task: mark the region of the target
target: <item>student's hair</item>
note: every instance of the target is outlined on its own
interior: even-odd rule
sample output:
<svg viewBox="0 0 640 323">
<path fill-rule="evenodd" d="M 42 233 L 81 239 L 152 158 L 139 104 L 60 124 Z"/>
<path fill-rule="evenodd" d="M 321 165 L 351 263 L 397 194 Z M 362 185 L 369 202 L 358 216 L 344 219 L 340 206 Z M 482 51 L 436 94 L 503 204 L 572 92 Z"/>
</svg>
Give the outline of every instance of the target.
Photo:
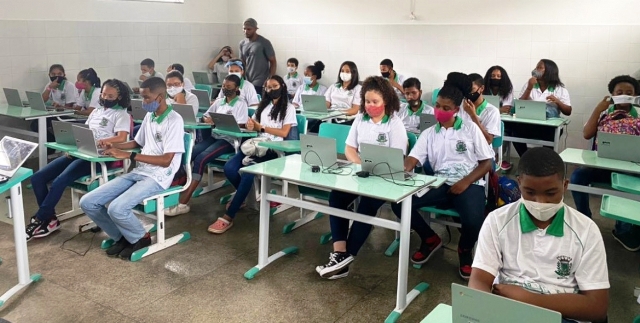
<svg viewBox="0 0 640 323">
<path fill-rule="evenodd" d="M 289 58 L 287 61 L 287 63 L 293 63 L 297 68 L 299 64 L 299 61 L 295 58 Z"/>
<path fill-rule="evenodd" d="M 306 68 L 308 68 L 312 75 L 315 75 L 317 80 L 320 80 L 322 76 L 322 72 L 324 71 L 325 67 L 324 63 L 320 61 L 316 61 L 313 65 L 310 65 Z"/>
<path fill-rule="evenodd" d="M 480 74 L 474 73 L 468 75 L 469 81 L 478 86 L 478 87 L 483 86 L 485 85 L 483 77 Z"/>
<path fill-rule="evenodd" d="M 559 69 L 557 65 L 554 61 L 547 59 L 541 59 L 540 61 L 544 64 L 545 68 L 545 72 L 542 78 L 547 82 L 547 86 L 552 87 L 565 86 L 560 79 L 559 74 Z"/>
<path fill-rule="evenodd" d="M 229 60 L 225 65 L 226 68 L 228 68 L 233 65 L 239 66 L 244 72 L 244 66 L 242 60 L 238 59 L 231 59 L 233 60 Z"/>
<path fill-rule="evenodd" d="M 490 85 L 491 75 L 494 70 L 499 70 L 501 74 L 500 84 L 498 89 L 498 93 L 495 94 L 504 99 L 510 95 L 513 90 L 513 86 L 508 74 L 504 68 L 500 66 L 496 65 L 489 68 L 485 75 L 484 82 L 486 85 Z M 485 86 L 484 95 L 492 95 L 492 90 L 489 86 Z"/>
<path fill-rule="evenodd" d="M 289 102 L 288 103 L 287 95 L 288 91 L 286 85 L 284 81 L 281 76 L 276 75 L 268 77 L 267 81 L 271 80 L 275 80 L 279 83 L 280 87 L 281 95 L 277 103 L 273 107 L 270 113 L 271 120 L 278 120 L 283 121 L 286 115 Z M 265 86 L 265 90 L 263 93 L 262 98 L 256 111 L 255 112 L 256 118 L 258 122 L 261 122 L 261 114 L 266 107 L 272 102 L 266 94 L 266 84 Z"/>
<path fill-rule="evenodd" d="M 221 52 L 226 48 L 230 49 L 228 50 L 231 51 L 231 47 L 229 46 L 225 46 L 221 48 L 220 52 Z M 218 63 L 223 62 L 225 62 L 222 59 L 222 55 L 217 61 Z"/>
<path fill-rule="evenodd" d="M 238 87 L 239 87 L 241 82 L 240 78 L 236 75 L 230 74 L 231 75 L 227 75 L 224 80 L 229 81 L 235 84 L 237 88 Z"/>
<path fill-rule="evenodd" d="M 385 113 L 387 116 L 391 116 L 400 109 L 400 102 L 398 97 L 394 89 L 391 85 L 387 80 L 380 76 L 371 76 L 366 78 L 362 85 L 361 93 L 360 94 L 361 98 L 360 113 L 364 114 L 366 113 L 365 104 L 365 96 L 367 92 L 372 91 L 377 92 L 381 95 L 383 100 L 385 104 Z"/>
<path fill-rule="evenodd" d="M 387 66 L 391 68 L 393 68 L 393 63 L 390 59 L 386 58 L 388 59 L 383 59 L 380 63 L 379 65 L 383 66 Z"/>
<path fill-rule="evenodd" d="M 610 81 L 608 85 L 608 89 L 610 94 L 613 94 L 616 85 L 620 83 L 628 83 L 632 85 L 634 89 L 634 94 L 636 95 L 640 94 L 640 82 L 634 78 L 628 75 L 620 75 L 615 77 Z"/>
<path fill-rule="evenodd" d="M 412 77 L 405 80 L 402 85 L 404 89 L 413 87 L 417 89 L 417 90 L 421 90 L 421 83 L 418 78 Z"/>
<path fill-rule="evenodd" d="M 148 89 L 152 92 L 156 92 L 161 91 L 162 93 L 166 93 L 166 89 L 167 89 L 165 81 L 161 78 L 157 77 L 151 77 L 144 80 L 140 86 L 141 90 L 142 88 L 146 88 Z"/>
<path fill-rule="evenodd" d="M 545 177 L 553 175 L 557 175 L 563 180 L 565 176 L 565 166 L 561 157 L 552 149 L 544 147 L 535 147 L 528 150 L 521 156 L 518 167 L 518 173 L 521 175 L 525 175 L 537 177 Z"/>
<path fill-rule="evenodd" d="M 184 84 L 184 79 L 183 75 L 180 71 L 176 70 L 173 70 L 167 74 L 165 78 L 165 80 L 171 78 L 178 78 L 182 84 L 183 82 Z"/>
<path fill-rule="evenodd" d="M 117 93 L 120 98 L 117 103 L 121 107 L 125 109 L 129 109 L 131 99 L 130 98 L 130 94 L 128 89 L 126 85 L 121 81 L 117 79 L 107 79 L 102 85 L 102 90 L 106 86 L 116 89 Z"/>
<path fill-rule="evenodd" d="M 142 66 L 146 66 L 151 68 L 155 68 L 155 63 L 151 58 L 147 58 L 143 60 L 142 60 L 140 64 Z"/>
<path fill-rule="evenodd" d="M 460 106 L 466 94 L 470 93 L 471 89 L 471 82 L 469 78 L 466 74 L 458 72 L 452 72 L 448 74 L 443 86 L 438 93 L 438 97 L 446 98 L 452 100 L 456 106 Z"/>
<path fill-rule="evenodd" d="M 64 75 L 65 74 L 66 74 L 65 70 L 63 66 L 64 65 L 58 64 L 54 64 L 50 66 L 49 70 L 49 74 L 51 74 L 54 70 L 58 69 L 62 71 Z"/>
<path fill-rule="evenodd" d="M 93 87 L 100 87 L 101 83 L 100 79 L 97 75 L 96 71 L 92 68 L 88 68 L 81 71 L 80 71 L 78 75 L 82 80 L 89 81 Z"/>
<path fill-rule="evenodd" d="M 340 66 L 338 73 L 337 83 L 341 86 L 343 85 L 343 82 L 341 78 L 340 79 L 340 74 L 343 66 L 347 65 L 349 68 L 351 72 L 352 77 L 349 85 L 346 90 L 353 90 L 359 83 L 359 75 L 357 67 L 355 63 L 351 61 L 344 61 Z"/>
<path fill-rule="evenodd" d="M 184 67 L 183 65 L 178 63 L 175 63 L 170 66 L 172 70 L 178 71 L 179 72 L 183 75 L 184 75 Z"/>
</svg>

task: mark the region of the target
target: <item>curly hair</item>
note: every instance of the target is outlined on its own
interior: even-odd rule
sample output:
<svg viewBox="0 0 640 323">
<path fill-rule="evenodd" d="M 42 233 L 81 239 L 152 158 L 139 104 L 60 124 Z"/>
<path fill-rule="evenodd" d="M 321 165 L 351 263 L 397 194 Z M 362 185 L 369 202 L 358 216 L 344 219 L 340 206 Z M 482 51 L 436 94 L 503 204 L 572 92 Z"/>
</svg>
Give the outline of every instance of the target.
<svg viewBox="0 0 640 323">
<path fill-rule="evenodd" d="M 287 109 L 289 103 L 287 99 L 287 87 L 284 81 L 281 77 L 277 75 L 273 75 L 267 79 L 267 83 L 270 79 L 279 82 L 281 95 L 277 102 L 273 107 L 269 115 L 272 120 L 278 120 L 283 121 L 286 115 Z M 261 115 L 263 111 L 268 105 L 272 103 L 265 89 L 262 94 L 262 98 L 257 109 L 255 113 L 256 118 L 258 122 L 261 122 Z"/>
<path fill-rule="evenodd" d="M 399 111 L 400 107 L 400 102 L 398 97 L 394 89 L 391 85 L 389 81 L 380 76 L 370 76 L 363 82 L 361 92 L 361 102 L 364 103 L 360 105 L 360 113 L 364 114 L 366 113 L 365 104 L 364 105 L 366 92 L 373 91 L 378 93 L 381 95 L 385 105 L 385 114 L 390 117 L 395 112 Z"/>
<path fill-rule="evenodd" d="M 130 94 L 127 86 L 121 81 L 117 79 L 107 79 L 102 85 L 102 90 L 106 86 L 113 88 L 117 91 L 118 97 L 117 104 L 124 109 L 129 109 L 131 100 L 130 98 Z"/>
<path fill-rule="evenodd" d="M 613 94 L 616 85 L 620 83 L 628 83 L 632 85 L 634 89 L 634 94 L 637 95 L 640 93 L 640 82 L 634 78 L 628 75 L 620 75 L 615 77 L 610 81 L 608 85 L 608 89 L 610 94 Z"/>
<path fill-rule="evenodd" d="M 438 93 L 438 97 L 446 98 L 452 100 L 456 106 L 460 106 L 466 94 L 471 93 L 472 82 L 466 74 L 458 72 L 452 72 L 448 74 L 443 86 Z"/>
<path fill-rule="evenodd" d="M 509 95 L 513 90 L 513 86 L 511 81 L 506 71 L 503 67 L 497 65 L 489 68 L 486 73 L 484 79 L 485 89 L 483 93 L 485 95 L 497 95 L 501 98 L 504 99 L 509 96 Z M 500 82 L 497 93 L 493 93 L 490 87 L 491 77 L 492 71 L 499 70 L 501 74 Z"/>
</svg>

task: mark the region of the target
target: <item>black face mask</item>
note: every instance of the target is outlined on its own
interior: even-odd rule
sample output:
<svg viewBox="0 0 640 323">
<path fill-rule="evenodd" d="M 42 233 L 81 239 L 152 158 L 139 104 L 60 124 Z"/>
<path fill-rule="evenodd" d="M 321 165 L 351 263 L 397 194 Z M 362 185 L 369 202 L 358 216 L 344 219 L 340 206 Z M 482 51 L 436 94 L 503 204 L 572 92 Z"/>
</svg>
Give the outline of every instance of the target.
<svg viewBox="0 0 640 323">
<path fill-rule="evenodd" d="M 64 76 L 50 76 L 50 81 L 52 82 L 56 81 L 55 82 L 60 84 L 62 81 L 66 79 Z"/>
<path fill-rule="evenodd" d="M 381 72 L 382 77 L 387 78 L 389 78 L 390 74 L 390 72 Z"/>
<path fill-rule="evenodd" d="M 467 93 L 466 98 L 473 102 L 477 101 L 480 96 L 480 93 L 478 92 L 474 92 L 469 94 L 468 95 Z"/>
<path fill-rule="evenodd" d="M 235 89 L 234 90 L 224 89 L 223 90 L 223 95 L 226 97 L 230 97 L 234 95 L 234 94 L 238 95 L 239 93 L 239 91 Z"/>
<path fill-rule="evenodd" d="M 277 89 L 279 90 L 272 90 L 266 93 L 269 99 L 274 100 L 279 99 L 281 96 L 281 89 Z"/>
<path fill-rule="evenodd" d="M 490 86 L 493 87 L 499 87 L 501 82 L 501 79 L 490 79 Z"/>
<path fill-rule="evenodd" d="M 116 100 L 106 100 L 102 98 L 100 98 L 99 103 L 102 106 L 106 108 L 111 108 L 115 107 L 118 103 L 118 101 Z"/>
<path fill-rule="evenodd" d="M 414 107 L 418 107 L 420 104 L 420 100 L 409 100 L 407 101 L 410 106 Z"/>
</svg>

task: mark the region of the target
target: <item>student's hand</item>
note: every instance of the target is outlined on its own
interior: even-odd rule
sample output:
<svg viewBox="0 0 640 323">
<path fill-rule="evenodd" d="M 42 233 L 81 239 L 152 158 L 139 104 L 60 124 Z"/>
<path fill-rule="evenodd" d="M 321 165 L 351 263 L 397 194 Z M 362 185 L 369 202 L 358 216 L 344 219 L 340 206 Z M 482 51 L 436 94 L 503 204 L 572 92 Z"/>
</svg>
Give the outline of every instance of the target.
<svg viewBox="0 0 640 323">
<path fill-rule="evenodd" d="M 56 81 L 53 81 L 49 84 L 48 88 L 52 90 L 55 89 L 59 86 L 59 84 L 56 78 Z"/>
<path fill-rule="evenodd" d="M 64 156 L 69 159 L 73 159 L 73 157 L 68 154 L 70 153 L 66 152 L 65 151 Z"/>
<path fill-rule="evenodd" d="M 113 147 L 112 143 L 102 140 L 98 140 L 97 145 L 98 148 L 104 149 L 108 149 Z"/>
<path fill-rule="evenodd" d="M 510 114 L 511 112 L 511 107 L 509 106 L 504 106 L 500 108 L 501 115 L 502 114 Z"/>
<path fill-rule="evenodd" d="M 148 78 L 144 75 L 140 75 L 139 79 L 142 81 L 144 81 Z"/>
<path fill-rule="evenodd" d="M 519 286 L 515 285 L 503 284 L 494 284 L 493 287 L 492 293 L 501 296 L 511 299 L 526 302 L 526 299 L 530 296 L 531 292 L 528 291 Z"/>
<path fill-rule="evenodd" d="M 140 89 L 139 87 L 135 87 L 133 88 L 132 89 L 132 90 L 135 94 L 139 94 Z"/>
<path fill-rule="evenodd" d="M 103 155 L 110 156 L 114 158 L 121 159 L 127 159 L 130 157 L 131 153 L 131 152 L 120 150 L 115 148 L 111 148 L 106 150 L 103 152 Z"/>
<path fill-rule="evenodd" d="M 603 100 L 599 102 L 595 109 L 597 110 L 595 111 L 601 112 L 599 113 L 606 111 L 612 103 L 611 104 L 611 100 L 610 96 L 605 96 Z"/>
<path fill-rule="evenodd" d="M 202 118 L 204 123 L 210 124 L 212 125 L 214 124 L 213 120 L 209 116 L 205 114 Z"/>
<path fill-rule="evenodd" d="M 462 193 L 472 184 L 463 178 L 457 182 L 449 189 L 449 193 L 453 194 L 458 195 Z"/>
<path fill-rule="evenodd" d="M 186 94 L 182 92 L 181 92 L 177 94 L 173 97 L 174 101 L 178 101 L 178 99 L 183 100 L 187 101 L 186 100 Z"/>
<path fill-rule="evenodd" d="M 547 102 L 556 104 L 556 105 L 561 102 L 557 97 L 553 95 L 549 95 L 549 97 L 548 95 L 546 99 L 547 101 Z"/>
<path fill-rule="evenodd" d="M 263 128 L 262 127 L 261 124 L 257 122 L 258 121 L 252 119 L 248 119 L 246 126 L 247 130 L 252 131 L 258 131 Z"/>
<path fill-rule="evenodd" d="M 533 88 L 533 87 L 537 82 L 537 78 L 533 77 L 531 77 L 528 81 L 528 87 Z"/>
<path fill-rule="evenodd" d="M 463 101 L 463 107 L 466 113 L 470 116 L 475 116 L 476 114 L 476 108 L 474 103 L 470 100 L 465 98 Z"/>
<path fill-rule="evenodd" d="M 395 80 L 396 74 L 395 70 L 391 69 L 389 72 L 389 77 L 388 79 L 391 84 L 395 85 L 398 83 Z"/>
<path fill-rule="evenodd" d="M 53 102 L 52 106 L 55 108 L 64 108 L 63 106 L 55 102 Z"/>
</svg>

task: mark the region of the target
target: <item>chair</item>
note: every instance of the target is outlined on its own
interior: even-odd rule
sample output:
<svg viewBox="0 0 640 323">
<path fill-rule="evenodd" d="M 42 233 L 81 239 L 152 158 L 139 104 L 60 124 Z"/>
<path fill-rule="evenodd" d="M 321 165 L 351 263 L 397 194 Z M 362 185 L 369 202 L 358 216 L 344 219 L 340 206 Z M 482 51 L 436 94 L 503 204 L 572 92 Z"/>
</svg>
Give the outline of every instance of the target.
<svg viewBox="0 0 640 323">
<path fill-rule="evenodd" d="M 433 90 L 432 95 L 432 106 L 434 106 L 435 107 L 437 99 L 438 93 L 439 95 L 440 88 L 437 88 Z"/>
<path fill-rule="evenodd" d="M 166 230 L 164 209 L 176 206 L 179 202 L 179 197 L 180 193 L 188 188 L 192 180 L 192 175 L 191 158 L 193 146 L 192 135 L 188 133 L 184 133 L 184 143 L 185 151 L 182 156 L 183 162 L 187 176 L 186 183 L 182 186 L 173 186 L 154 196 L 147 198 L 133 210 L 137 214 L 141 214 L 145 216 L 156 220 L 156 224 L 148 232 L 156 232 L 156 242 L 149 246 L 134 252 L 131 257 L 131 261 L 138 261 L 143 258 L 172 246 L 176 244 L 184 242 L 190 239 L 190 234 L 187 232 L 180 233 L 170 238 L 165 239 L 165 228 Z M 103 241 L 102 246 L 103 249 L 109 248 L 115 242 L 111 239 Z"/>
<path fill-rule="evenodd" d="M 504 142 L 504 122 L 501 121 L 501 136 L 499 137 L 494 137 L 492 144 L 493 149 L 497 152 L 498 158 L 496 162 L 495 169 L 495 171 L 498 171 L 502 162 L 503 158 L 503 151 L 502 147 Z"/>
<path fill-rule="evenodd" d="M 212 96 L 213 89 L 212 85 L 208 84 L 195 84 L 195 89 L 200 90 L 207 91 L 208 93 L 208 97 L 211 98 Z"/>
</svg>

